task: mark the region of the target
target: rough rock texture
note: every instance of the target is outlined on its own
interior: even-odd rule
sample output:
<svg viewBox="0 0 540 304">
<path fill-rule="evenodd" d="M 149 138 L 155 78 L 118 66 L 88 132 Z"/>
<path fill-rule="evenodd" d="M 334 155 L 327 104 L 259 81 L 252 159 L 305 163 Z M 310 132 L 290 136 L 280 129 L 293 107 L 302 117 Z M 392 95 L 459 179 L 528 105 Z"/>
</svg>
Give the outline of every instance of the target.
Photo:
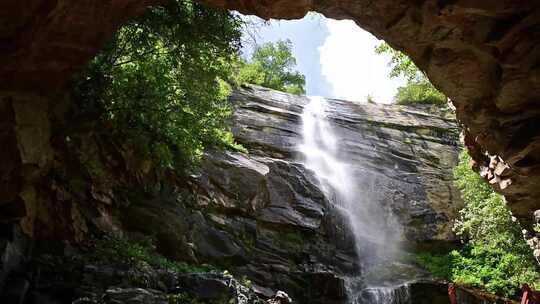
<svg viewBox="0 0 540 304">
<path fill-rule="evenodd" d="M 529 217 L 531 212 L 540 206 L 538 202 L 540 177 L 540 128 L 537 122 L 540 118 L 540 50 L 538 46 L 540 41 L 540 3 L 533 1 L 375 1 L 266 1 L 262 2 L 242 1 L 205 0 L 206 3 L 268 18 L 300 18 L 308 11 L 316 11 L 332 18 L 353 20 L 360 26 L 408 54 L 420 68 L 426 72 L 432 82 L 450 98 L 456 107 L 457 118 L 465 127 L 468 147 L 473 151 L 473 157 L 480 163 L 479 167 L 488 167 L 490 160 L 484 153 L 500 157 L 509 167 L 504 177 L 506 181 L 489 179 L 494 188 L 504 194 L 515 214 L 524 217 Z"/>
<path fill-rule="evenodd" d="M 0 74 L 0 91 L 13 91 L 37 93 L 48 95 L 63 87 L 75 71 L 79 69 L 91 59 L 117 28 L 131 17 L 143 13 L 147 6 L 165 2 L 158 0 L 146 0 L 142 1 L 130 0 L 96 1 L 84 0 L 75 2 L 63 0 L 58 1 L 44 0 L 37 1 L 25 0 L 7 0 L 0 4 L 0 65 L 2 66 Z"/>
<path fill-rule="evenodd" d="M 451 98 L 457 109 L 457 116 L 466 128 L 467 145 L 471 148 L 479 169 L 489 166 L 489 159 L 485 154 L 500 157 L 509 167 L 503 179 L 492 180 L 494 187 L 506 196 L 515 215 L 529 217 L 532 210 L 538 209 L 540 174 L 540 129 L 537 124 L 540 114 L 538 100 L 540 96 L 539 42 L 540 4 L 535 1 L 520 0 L 488 1 L 403 1 L 291 1 L 203 0 L 206 4 L 258 15 L 265 18 L 300 18 L 310 10 L 322 13 L 331 18 L 352 19 L 360 26 L 405 52 L 425 71 L 434 84 Z M 117 27 L 129 18 L 141 13 L 148 6 L 162 2 L 158 0 L 136 1 L 23 1 L 9 0 L 0 4 L 0 106 L 9 110 L 2 114 L 12 118 L 2 126 L 1 140 L 10 148 L 2 152 L 3 159 L 17 160 L 0 170 L 3 189 L 10 187 L 20 188 L 29 181 L 9 178 L 15 175 L 22 175 L 23 150 L 29 149 L 28 144 L 19 132 L 19 124 L 13 122 L 12 103 L 27 102 L 32 113 L 47 114 L 39 107 L 51 108 L 58 98 L 53 94 L 95 54 Z M 17 206 L 33 194 L 18 195 L 20 190 L 1 198 L 2 203 L 9 202 L 8 210 L 20 218 L 21 208 Z M 42 143 L 47 156 L 47 123 L 35 123 L 43 133 Z"/>
<path fill-rule="evenodd" d="M 298 146 L 302 141 L 300 116 L 308 98 L 257 87 L 233 92 L 231 99 L 236 108 L 233 120 L 233 130 L 236 140 L 249 150 L 249 155 L 238 152 L 210 152 L 205 155 L 201 170 L 191 181 L 194 197 L 190 209 L 201 210 L 185 217 L 190 226 L 187 239 L 198 261 L 216 264 L 228 264 L 234 273 L 247 276 L 258 286 L 284 290 L 302 302 L 338 303 L 345 297 L 343 281 L 335 277 L 359 272 L 353 237 L 350 233 L 346 220 L 326 198 L 314 173 L 303 166 Z M 404 227 L 405 242 L 411 250 L 426 250 L 436 246 L 451 246 L 456 239 L 450 228 L 461 205 L 460 197 L 452 182 L 452 168 L 457 163 L 458 145 L 458 130 L 454 121 L 409 107 L 360 104 L 331 99 L 332 107 L 330 117 L 332 125 L 341 140 L 342 158 L 353 160 L 352 172 L 370 176 L 369 183 L 359 185 L 364 195 L 391 209 L 397 215 L 399 223 Z"/>
<path fill-rule="evenodd" d="M 343 217 L 324 195 L 314 173 L 304 167 L 297 147 L 301 140 L 301 114 L 307 98 L 251 86 L 230 96 L 236 108 L 233 120 L 233 130 L 238 141 L 249 149 L 249 153 L 207 151 L 200 171 L 188 178 L 156 173 L 148 168 L 147 160 L 136 158 L 132 148 L 106 133 L 94 133 L 101 125 L 70 133 L 53 125 L 55 166 L 48 172 L 46 181 L 52 188 L 43 188 L 41 195 L 51 197 L 58 211 L 70 214 L 55 221 L 36 221 L 34 237 L 48 238 L 55 234 L 75 244 L 85 235 L 99 236 L 104 233 L 137 239 L 142 236 L 153 237 L 157 252 L 171 259 L 196 265 L 209 264 L 228 270 L 236 277 L 251 281 L 254 293 L 268 299 L 282 289 L 298 303 L 343 303 L 347 300 L 344 277 L 361 273 L 352 235 Z M 455 122 L 411 107 L 358 104 L 333 99 L 329 119 L 342 140 L 343 158 L 354 160 L 353 172 L 370 175 L 372 183 L 358 185 L 366 195 L 392 209 L 405 229 L 406 242 L 416 249 L 451 244 L 454 240 L 449 227 L 461 203 L 452 183 L 451 170 L 457 159 L 458 135 Z M 27 259 L 30 246 L 18 228 L 9 239 L 1 238 L 2 274 L 0 281 L 10 285 L 3 290 L 17 290 L 10 297 L 18 300 L 22 296 L 40 299 L 59 297 L 59 303 L 80 299 L 79 303 L 150 302 L 158 303 L 175 292 L 177 285 L 198 295 L 228 294 L 222 276 L 174 276 L 173 284 L 165 272 L 142 267 L 90 263 L 75 259 L 65 250 L 52 256 L 43 256 L 36 262 Z"/>
<path fill-rule="evenodd" d="M 340 100 L 331 100 L 329 118 L 335 134 L 340 139 L 339 146 L 341 157 L 354 164 L 350 169 L 354 175 L 369 175 L 369 183 L 357 185 L 365 196 L 391 208 L 397 214 L 408 241 L 424 245 L 430 242 L 455 240 L 451 229 L 451 220 L 457 218 L 457 211 L 463 206 L 458 191 L 453 185 L 452 170 L 456 163 L 459 148 L 458 129 L 454 120 L 430 114 L 410 107 L 366 104 L 357 104 Z M 214 169 L 208 173 L 214 189 L 224 189 L 233 194 L 236 186 L 246 192 L 251 188 L 250 184 L 235 182 L 234 178 L 221 176 L 227 174 L 237 175 L 230 168 L 231 164 L 248 163 L 254 168 L 260 168 L 258 172 L 270 178 L 275 165 L 290 164 L 300 167 L 302 157 L 297 147 L 302 142 L 300 113 L 309 99 L 253 86 L 249 89 L 235 92 L 231 98 L 237 107 L 234 116 L 233 131 L 237 140 L 250 151 L 248 158 L 236 152 L 236 162 L 220 160 L 221 165 L 216 165 L 214 156 L 212 165 L 206 167 Z M 297 206 L 309 211 L 312 217 L 302 219 L 306 228 L 312 227 L 319 222 L 316 218 L 325 214 L 310 199 L 296 195 Z M 275 201 L 272 191 L 275 186 L 270 186 L 270 200 L 260 212 L 262 218 L 277 218 L 275 206 L 284 201 L 291 202 L 290 198 L 279 197 Z M 289 206 L 279 206 L 279 217 L 292 223 L 298 218 Z M 290 171 L 286 179 L 290 183 L 304 174 L 302 170 Z M 242 199 L 254 203 L 253 209 L 262 204 L 253 194 Z M 259 183 L 257 178 L 242 174 L 248 180 Z M 216 166 L 228 171 L 216 172 Z M 291 214 L 283 216 L 283 210 Z"/>
<path fill-rule="evenodd" d="M 126 192 L 108 190 L 93 178 L 92 195 L 117 207 L 118 225 L 125 234 L 153 235 L 158 251 L 169 258 L 196 264 L 206 263 L 228 269 L 238 277 L 244 276 L 253 282 L 255 291 L 267 297 L 282 289 L 301 303 L 342 303 L 346 297 L 344 281 L 340 277 L 360 272 L 353 239 L 345 220 L 324 195 L 314 173 L 304 167 L 297 146 L 301 141 L 300 114 L 308 99 L 261 88 L 252 88 L 235 92 L 231 98 L 236 107 L 232 129 L 238 139 L 251 153 L 209 151 L 204 157 L 201 170 L 184 185 L 164 180 L 153 185 L 146 178 L 144 187 L 132 188 Z M 344 139 L 342 143 L 343 157 L 353 159 L 357 165 L 351 169 L 360 174 L 369 174 L 373 183 L 357 185 L 368 195 L 393 209 L 404 227 L 407 243 L 419 250 L 453 243 L 454 237 L 450 230 L 450 224 L 461 204 L 459 196 L 452 185 L 451 169 L 456 162 L 458 133 L 455 122 L 410 107 L 354 104 L 344 101 L 332 100 L 331 124 Z M 82 159 L 98 172 L 99 157 Z M 90 228 L 101 222 L 91 218 L 86 225 Z M 87 140 L 84 147 L 92 147 L 93 141 Z"/>
<path fill-rule="evenodd" d="M 232 152 L 220 153 L 213 152 L 207 155 L 200 175 L 194 178 L 193 184 L 195 191 L 194 208 L 203 211 L 191 218 L 196 218 L 190 239 L 196 255 L 200 261 L 216 264 L 228 263 L 235 274 L 248 276 L 258 287 L 284 290 L 297 300 L 308 303 L 332 303 L 345 298 L 343 281 L 335 276 L 358 273 L 357 260 L 351 235 L 336 212 L 323 195 L 313 174 L 297 163 L 273 158 L 259 158 Z"/>
<path fill-rule="evenodd" d="M 211 272 L 181 272 L 149 264 L 141 260 L 123 261 L 110 261 L 111 257 L 102 256 L 96 257 L 87 249 L 83 250 L 71 248 L 54 242 L 37 245 L 34 253 L 28 254 L 22 268 L 11 274 L 4 289 L 0 290 L 0 299 L 7 304 L 23 303 L 28 304 L 63 304 L 67 303 L 86 304 L 169 304 L 196 303 L 219 304 L 223 303 L 240 304 L 264 304 L 264 300 L 256 295 L 253 289 L 244 285 L 230 275 L 215 271 Z"/>
</svg>

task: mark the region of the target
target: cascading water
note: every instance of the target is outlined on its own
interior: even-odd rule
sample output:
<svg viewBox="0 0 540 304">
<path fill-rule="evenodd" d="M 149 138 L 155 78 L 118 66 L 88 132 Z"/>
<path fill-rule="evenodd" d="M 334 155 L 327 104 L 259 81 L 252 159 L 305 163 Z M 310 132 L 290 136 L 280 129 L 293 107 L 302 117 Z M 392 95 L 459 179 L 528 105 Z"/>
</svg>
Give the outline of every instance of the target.
<svg viewBox="0 0 540 304">
<path fill-rule="evenodd" d="M 362 289 L 360 293 L 353 303 L 376 303 L 395 304 L 399 304 L 412 303 L 410 296 L 409 287 L 406 283 L 401 285 L 393 286 L 387 286 L 369 287 Z"/>
<path fill-rule="evenodd" d="M 355 248 L 359 257 L 363 275 L 355 278 L 348 278 L 347 283 L 351 303 L 366 304 L 405 304 L 410 303 L 410 299 L 407 284 L 386 278 L 382 280 L 373 278 L 373 273 L 380 273 L 382 268 L 386 267 L 400 256 L 401 233 L 400 228 L 391 212 L 382 206 L 377 199 L 377 190 L 374 180 L 365 174 L 351 173 L 351 167 L 343 157 L 341 148 L 343 144 L 339 135 L 334 132 L 328 116 L 329 103 L 323 97 L 309 97 L 310 101 L 305 107 L 302 116 L 302 125 L 303 143 L 298 147 L 305 157 L 304 162 L 306 167 L 314 171 L 322 186 L 324 191 L 328 198 L 340 211 L 349 224 L 355 239 Z M 370 191 L 360 191 L 358 185 L 369 185 Z"/>
</svg>

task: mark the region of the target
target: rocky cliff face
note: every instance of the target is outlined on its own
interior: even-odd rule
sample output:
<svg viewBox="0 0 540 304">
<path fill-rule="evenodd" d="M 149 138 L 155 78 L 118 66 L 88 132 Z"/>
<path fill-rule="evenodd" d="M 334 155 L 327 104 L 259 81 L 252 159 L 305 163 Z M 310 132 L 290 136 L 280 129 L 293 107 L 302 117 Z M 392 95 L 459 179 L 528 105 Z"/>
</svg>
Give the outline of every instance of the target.
<svg viewBox="0 0 540 304">
<path fill-rule="evenodd" d="M 376 192 L 380 195 L 375 198 L 383 204 L 388 204 L 399 215 L 401 224 L 405 227 L 407 239 L 412 242 L 449 241 L 453 240 L 453 235 L 449 226 L 452 219 L 456 218 L 456 213 L 462 206 L 458 191 L 452 185 L 452 169 L 457 162 L 458 144 L 458 129 L 454 120 L 440 117 L 411 107 L 367 104 L 357 104 L 340 100 L 330 100 L 331 107 L 329 117 L 336 134 L 341 140 L 339 144 L 343 159 L 351 160 L 354 165 L 349 169 L 356 174 L 369 175 L 372 183 L 368 185 L 357 185 L 367 197 Z M 261 88 L 252 88 L 233 93 L 232 99 L 237 108 L 235 113 L 233 130 L 237 140 L 250 150 L 249 159 L 263 163 L 284 161 L 301 167 L 302 157 L 297 147 L 302 141 L 300 114 L 308 99 Z"/>
<path fill-rule="evenodd" d="M 229 271 L 237 278 L 247 278 L 252 286 L 249 296 L 271 297 L 279 290 L 284 290 L 299 303 L 344 303 L 347 297 L 344 278 L 362 273 L 355 248 L 355 240 L 343 216 L 324 194 L 314 172 L 305 168 L 298 146 L 302 141 L 300 116 L 309 99 L 258 87 L 249 87 L 232 93 L 231 100 L 235 107 L 232 125 L 237 141 L 248 149 L 250 153 L 209 151 L 205 155 L 200 170 L 185 180 L 174 176 L 154 175 L 145 162 L 134 158 L 129 146 L 119 144 L 106 135 L 91 133 L 57 135 L 55 158 L 70 160 L 59 164 L 47 175 L 54 190 L 41 193 L 53 198 L 59 212 L 70 214 L 65 221 L 40 221 L 36 228 L 43 237 L 58 235 L 73 242 L 79 242 L 89 235 L 122 235 L 137 238 L 148 236 L 153 238 L 158 252 L 170 259 L 196 265 L 210 264 Z M 341 100 L 330 100 L 329 119 L 339 138 L 341 157 L 355 164 L 349 169 L 355 174 L 368 175 L 370 182 L 356 185 L 364 195 L 391 210 L 404 230 L 405 242 L 409 251 L 424 250 L 452 244 L 456 239 L 449 228 L 462 204 L 452 182 L 452 169 L 457 161 L 458 131 L 455 121 L 411 107 L 353 103 Z M 103 299 L 147 298 L 160 303 L 179 291 L 204 295 L 209 285 L 218 284 L 223 291 L 215 297 L 234 298 L 240 287 L 229 289 L 228 277 L 209 275 L 197 279 L 198 284 L 185 285 L 182 280 L 192 280 L 191 275 L 173 274 L 144 265 L 87 262 L 67 249 L 56 258 L 32 252 L 32 244 L 16 228 L 13 238 L 1 238 L 2 272 L 0 283 L 8 284 L 5 290 L 19 290 L 23 286 L 28 298 L 42 300 L 44 296 L 54 298 L 59 303 L 85 296 L 98 303 Z M 445 303 L 445 286 L 421 283 L 410 289 L 420 303 L 431 303 L 425 286 L 433 286 L 432 292 Z M 66 273 L 75 273 L 70 282 L 52 279 Z M 59 298 L 48 290 L 63 290 L 66 296 Z M 21 292 L 7 296 L 20 300 Z M 124 274 L 133 279 L 126 281 Z"/>
<path fill-rule="evenodd" d="M 538 64 L 540 57 L 537 45 L 540 40 L 537 29 L 540 22 L 539 5 L 536 1 L 402 1 L 288 1 L 203 0 L 207 4 L 268 18 L 299 18 L 312 9 L 332 18 L 352 19 L 360 26 L 408 54 L 427 74 L 433 83 L 453 100 L 458 118 L 466 127 L 466 143 L 477 162 L 477 167 L 498 191 L 505 194 L 514 213 L 519 216 L 528 217 L 539 207 L 537 198 L 540 193 L 539 129 L 537 122 L 539 117 L 538 94 L 540 87 Z M 34 191 L 39 178 L 51 164 L 50 129 L 50 117 L 59 101 L 67 80 L 90 59 L 119 26 L 129 18 L 142 13 L 147 6 L 159 4 L 162 0 L 134 1 L 10 1 L 0 4 L 0 100 L 4 124 L 1 130 L 1 140 L 7 148 L 0 153 L 1 158 L 13 161 L 1 168 L 0 200 L 16 217 L 36 204 L 36 198 L 24 191 Z M 39 130 L 42 140 L 36 144 L 30 139 Z M 501 164 L 497 170 L 492 158 Z M 38 158 L 32 151 L 40 151 Z"/>
<path fill-rule="evenodd" d="M 533 210 L 540 208 L 538 201 L 540 177 L 538 167 L 540 163 L 540 130 L 535 122 L 539 120 L 538 101 L 540 87 L 538 63 L 540 59 L 540 52 L 537 47 L 540 37 L 536 29 L 540 23 L 540 7 L 538 3 L 523 1 L 393 1 L 269 1 L 262 2 L 210 0 L 204 0 L 205 3 L 267 18 L 299 18 L 309 11 L 317 11 L 331 18 L 354 20 L 358 25 L 409 55 L 437 87 L 449 97 L 456 108 L 457 119 L 465 126 L 466 144 L 477 163 L 477 168 L 496 190 L 504 194 L 515 215 L 531 220 Z M 495 170 L 494 159 L 502 164 Z"/>
<path fill-rule="evenodd" d="M 201 173 L 193 178 L 196 208 L 201 210 L 201 224 L 192 239 L 195 254 L 207 262 L 218 263 L 228 259 L 238 260 L 234 270 L 251 278 L 258 285 L 285 290 L 297 298 L 313 303 L 318 299 L 322 304 L 337 301 L 344 297 L 343 283 L 338 277 L 359 273 L 353 238 L 345 220 L 325 197 L 313 172 L 305 168 L 298 147 L 302 140 L 300 114 L 309 99 L 262 88 L 252 87 L 232 93 L 231 98 L 236 108 L 233 125 L 233 131 L 238 142 L 249 150 L 248 154 L 237 152 L 210 152 L 206 154 Z M 357 104 L 340 100 L 331 100 L 332 108 L 329 116 L 342 141 L 343 158 L 352 160 L 355 165 L 349 169 L 356 174 L 370 175 L 370 183 L 357 185 L 366 196 L 391 209 L 403 227 L 407 247 L 411 250 L 427 250 L 432 245 L 448 245 L 456 240 L 450 228 L 461 206 L 460 196 L 452 184 L 452 168 L 457 163 L 458 145 L 458 130 L 454 121 L 408 107 L 383 105 Z"/>
</svg>

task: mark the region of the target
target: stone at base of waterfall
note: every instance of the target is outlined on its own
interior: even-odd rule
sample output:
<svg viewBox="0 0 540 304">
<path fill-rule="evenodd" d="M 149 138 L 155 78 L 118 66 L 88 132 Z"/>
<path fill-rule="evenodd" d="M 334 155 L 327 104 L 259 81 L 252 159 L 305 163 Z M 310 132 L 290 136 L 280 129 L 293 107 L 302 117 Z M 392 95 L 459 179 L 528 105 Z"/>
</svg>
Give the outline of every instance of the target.
<svg viewBox="0 0 540 304">
<path fill-rule="evenodd" d="M 288 296 L 288 294 L 282 291 L 277 291 L 274 297 L 273 298 L 268 300 L 267 303 L 270 304 L 287 304 L 292 303 L 292 299 Z"/>
</svg>

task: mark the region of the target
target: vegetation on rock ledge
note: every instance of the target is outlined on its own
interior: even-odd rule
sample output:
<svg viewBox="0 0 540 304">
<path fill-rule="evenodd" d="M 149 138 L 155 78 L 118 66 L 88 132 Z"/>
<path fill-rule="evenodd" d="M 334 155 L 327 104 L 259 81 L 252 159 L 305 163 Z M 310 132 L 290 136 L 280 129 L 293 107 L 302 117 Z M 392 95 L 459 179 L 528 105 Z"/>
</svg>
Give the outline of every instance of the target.
<svg viewBox="0 0 540 304">
<path fill-rule="evenodd" d="M 210 266 L 204 266 L 192 265 L 182 262 L 173 261 L 166 258 L 156 252 L 151 240 L 147 239 L 143 241 L 139 242 L 132 241 L 124 238 L 105 238 L 97 241 L 94 247 L 86 253 L 86 257 L 91 261 L 98 262 L 103 261 L 109 263 L 113 263 L 117 265 L 136 265 L 142 262 L 147 263 L 151 266 L 162 269 L 182 273 L 201 273 L 213 271 L 217 271 L 217 268 Z"/>
</svg>

